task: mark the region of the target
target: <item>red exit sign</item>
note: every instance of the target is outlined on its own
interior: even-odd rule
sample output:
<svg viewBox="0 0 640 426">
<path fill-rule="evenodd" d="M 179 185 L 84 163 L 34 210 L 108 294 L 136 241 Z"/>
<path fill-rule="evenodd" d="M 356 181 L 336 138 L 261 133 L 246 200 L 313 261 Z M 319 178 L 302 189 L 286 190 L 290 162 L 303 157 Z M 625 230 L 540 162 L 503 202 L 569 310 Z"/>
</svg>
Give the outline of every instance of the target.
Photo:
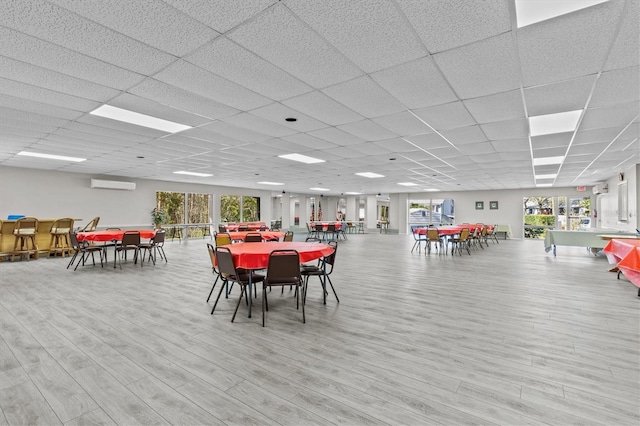
<svg viewBox="0 0 640 426">
<path fill-rule="evenodd" d="M 582 192 L 586 191 L 586 186 L 577 186 L 576 189 L 578 192 Z"/>
</svg>

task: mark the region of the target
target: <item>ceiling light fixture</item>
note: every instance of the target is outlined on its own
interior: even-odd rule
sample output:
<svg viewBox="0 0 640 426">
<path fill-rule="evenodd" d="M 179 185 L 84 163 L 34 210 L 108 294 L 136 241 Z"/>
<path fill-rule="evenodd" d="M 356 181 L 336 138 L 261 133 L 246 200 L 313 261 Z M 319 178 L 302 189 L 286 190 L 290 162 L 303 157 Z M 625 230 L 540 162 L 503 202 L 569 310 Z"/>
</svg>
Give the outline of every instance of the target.
<svg viewBox="0 0 640 426">
<path fill-rule="evenodd" d="M 515 0 L 516 9 L 517 27 L 519 28 L 566 14 L 605 2 L 609 0 Z"/>
<path fill-rule="evenodd" d="M 536 187 L 550 187 L 554 184 L 550 183 L 546 183 L 542 184 L 536 184 Z"/>
<path fill-rule="evenodd" d="M 561 164 L 564 160 L 565 156 L 556 156 L 554 157 L 545 157 L 533 158 L 533 165 L 536 166 L 548 165 Z"/>
<path fill-rule="evenodd" d="M 209 177 L 213 176 L 213 174 L 201 173 L 197 172 L 181 171 L 175 171 L 172 173 L 176 174 L 187 175 L 201 177 Z"/>
<path fill-rule="evenodd" d="M 264 181 L 260 181 L 262 182 L 257 182 L 258 184 L 269 185 L 280 186 L 285 185 L 284 183 L 274 182 Z"/>
<path fill-rule="evenodd" d="M 330 189 L 317 187 L 312 187 L 314 188 L 309 188 L 310 190 L 319 191 L 330 191 Z"/>
<path fill-rule="evenodd" d="M 348 195 L 360 195 L 363 193 L 357 192 L 346 192 L 343 194 Z"/>
<path fill-rule="evenodd" d="M 359 173 L 355 173 L 356 175 L 369 178 L 378 178 L 383 177 L 385 176 L 380 174 L 369 172 L 361 172 Z"/>
<path fill-rule="evenodd" d="M 575 130 L 578 122 L 583 110 L 576 110 L 559 113 L 529 117 L 530 134 L 532 137 L 542 135 L 576 131 Z"/>
<path fill-rule="evenodd" d="M 398 185 L 407 186 L 418 186 L 418 184 L 413 182 L 401 182 L 399 183 L 398 184 Z"/>
<path fill-rule="evenodd" d="M 301 163 L 311 164 L 325 162 L 325 160 L 315 158 L 295 153 L 291 154 L 279 155 L 278 157 L 294 161 L 303 162 Z"/>
<path fill-rule="evenodd" d="M 90 112 L 90 114 L 119 121 L 154 129 L 170 133 L 176 133 L 193 128 L 190 126 L 173 122 L 155 117 L 120 108 L 111 106 L 106 104 Z"/>
<path fill-rule="evenodd" d="M 437 192 L 441 191 L 439 189 L 431 188 L 426 188 L 428 189 L 424 189 L 424 191 L 431 192 Z"/>
<path fill-rule="evenodd" d="M 557 177 L 557 173 L 555 174 L 547 174 L 535 175 L 535 179 L 537 180 L 542 179 L 554 179 Z"/>
<path fill-rule="evenodd" d="M 76 162 L 81 162 L 86 161 L 86 158 L 82 158 L 65 156 L 49 154 L 40 153 L 24 151 L 21 151 L 16 155 L 34 157 L 48 159 Z"/>
</svg>

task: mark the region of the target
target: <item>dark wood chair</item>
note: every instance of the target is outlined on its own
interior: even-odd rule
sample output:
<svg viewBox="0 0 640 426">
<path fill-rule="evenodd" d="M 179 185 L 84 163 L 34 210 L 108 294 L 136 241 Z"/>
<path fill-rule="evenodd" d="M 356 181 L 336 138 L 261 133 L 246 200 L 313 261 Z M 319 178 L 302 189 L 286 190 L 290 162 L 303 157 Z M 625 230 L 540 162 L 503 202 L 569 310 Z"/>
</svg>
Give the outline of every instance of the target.
<svg viewBox="0 0 640 426">
<path fill-rule="evenodd" d="M 265 312 L 268 311 L 267 288 L 278 286 L 282 287 L 287 286 L 295 286 L 296 302 L 296 309 L 299 309 L 300 304 L 301 292 L 303 301 L 302 306 L 302 322 L 305 323 L 304 298 L 304 290 L 302 277 L 300 271 L 300 262 L 299 253 L 295 250 L 275 250 L 270 253 L 266 276 L 263 281 L 262 298 L 262 325 L 265 326 Z"/>
</svg>

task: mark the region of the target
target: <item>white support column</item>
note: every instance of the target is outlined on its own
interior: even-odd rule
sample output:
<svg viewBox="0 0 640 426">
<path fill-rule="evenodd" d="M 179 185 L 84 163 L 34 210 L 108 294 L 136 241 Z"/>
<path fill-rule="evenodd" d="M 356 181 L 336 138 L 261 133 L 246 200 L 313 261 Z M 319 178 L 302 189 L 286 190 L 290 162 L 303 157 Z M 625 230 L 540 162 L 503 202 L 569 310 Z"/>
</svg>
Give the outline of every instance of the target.
<svg viewBox="0 0 640 426">
<path fill-rule="evenodd" d="M 347 196 L 346 201 L 346 205 L 345 220 L 350 221 L 358 221 L 359 217 L 359 206 L 357 202 L 356 196 L 350 195 L 352 196 Z"/>
<path fill-rule="evenodd" d="M 367 229 L 371 229 L 375 230 L 377 228 L 378 212 L 378 203 L 377 205 L 378 197 L 375 195 L 367 195 L 366 201 L 365 218 L 365 226 Z"/>
<path fill-rule="evenodd" d="M 389 215 L 390 224 L 389 228 L 393 233 L 397 232 L 401 234 L 406 234 L 408 231 L 408 194 L 404 193 L 390 194 Z"/>
<path fill-rule="evenodd" d="M 293 217 L 291 211 L 291 199 L 290 195 L 285 193 L 280 199 L 282 204 L 281 211 L 282 220 L 281 229 L 288 230 L 291 226 L 293 222 Z"/>
</svg>

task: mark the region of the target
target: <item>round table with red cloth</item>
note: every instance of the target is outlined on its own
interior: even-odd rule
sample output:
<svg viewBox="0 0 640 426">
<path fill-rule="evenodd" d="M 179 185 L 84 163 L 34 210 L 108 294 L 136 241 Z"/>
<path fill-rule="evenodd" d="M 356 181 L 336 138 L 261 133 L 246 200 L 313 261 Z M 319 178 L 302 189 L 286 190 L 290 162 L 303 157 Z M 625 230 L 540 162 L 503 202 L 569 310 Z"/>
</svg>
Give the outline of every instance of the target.
<svg viewBox="0 0 640 426">
<path fill-rule="evenodd" d="M 285 232 L 277 231 L 236 231 L 232 232 L 228 232 L 232 240 L 240 240 L 244 241 L 247 234 L 250 233 L 259 233 L 263 240 L 272 240 L 277 241 L 284 237 Z"/>
<path fill-rule="evenodd" d="M 259 243 L 243 243 L 224 246 L 230 248 L 236 268 L 253 269 L 260 269 L 267 268 L 270 253 L 275 250 L 296 250 L 299 254 L 301 264 L 330 255 L 334 250 L 331 246 L 322 243 L 302 242 L 263 242 Z"/>
<path fill-rule="evenodd" d="M 156 233 L 156 229 L 144 229 L 136 230 L 106 230 L 86 232 L 78 232 L 77 237 L 78 241 L 97 241 L 101 242 L 112 241 L 121 241 L 124 233 L 133 231 L 140 233 L 140 237 L 144 239 L 149 239 L 154 237 Z"/>
</svg>

